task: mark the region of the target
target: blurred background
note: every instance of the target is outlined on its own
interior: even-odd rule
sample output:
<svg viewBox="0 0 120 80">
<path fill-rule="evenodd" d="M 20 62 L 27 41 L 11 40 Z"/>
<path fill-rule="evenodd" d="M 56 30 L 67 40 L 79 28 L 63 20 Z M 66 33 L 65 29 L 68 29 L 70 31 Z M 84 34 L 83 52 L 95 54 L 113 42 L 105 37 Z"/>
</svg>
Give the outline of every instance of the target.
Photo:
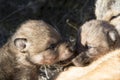
<svg viewBox="0 0 120 80">
<path fill-rule="evenodd" d="M 36 20 L 42 19 L 55 27 L 61 34 L 64 38 L 68 38 L 74 40 L 76 36 L 78 28 L 86 21 L 90 20 L 91 19 L 95 19 L 94 9 L 95 7 L 95 0 L 0 0 L 0 47 L 6 42 L 9 36 L 13 34 L 17 27 L 23 22 L 30 19 L 38 19 Z"/>
</svg>

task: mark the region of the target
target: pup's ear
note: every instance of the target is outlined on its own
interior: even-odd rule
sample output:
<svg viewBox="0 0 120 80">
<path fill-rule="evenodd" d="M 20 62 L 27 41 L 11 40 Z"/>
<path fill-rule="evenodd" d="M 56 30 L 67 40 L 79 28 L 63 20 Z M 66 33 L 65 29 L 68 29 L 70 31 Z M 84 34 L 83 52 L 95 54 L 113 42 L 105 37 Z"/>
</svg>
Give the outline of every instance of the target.
<svg viewBox="0 0 120 80">
<path fill-rule="evenodd" d="M 25 38 L 17 38 L 14 40 L 14 44 L 19 51 L 21 52 L 25 52 L 26 45 L 27 43 L 27 39 Z"/>
<path fill-rule="evenodd" d="M 115 42 L 117 39 L 117 33 L 114 31 L 109 31 L 108 34 L 109 39 L 110 38 L 112 42 Z"/>
</svg>

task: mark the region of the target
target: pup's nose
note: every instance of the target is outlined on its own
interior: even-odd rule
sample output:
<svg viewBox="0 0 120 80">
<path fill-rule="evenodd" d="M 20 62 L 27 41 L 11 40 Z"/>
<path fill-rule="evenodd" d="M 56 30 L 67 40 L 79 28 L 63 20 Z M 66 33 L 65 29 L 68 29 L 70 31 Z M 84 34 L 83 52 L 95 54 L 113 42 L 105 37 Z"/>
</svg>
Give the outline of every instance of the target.
<svg viewBox="0 0 120 80">
<path fill-rule="evenodd" d="M 72 42 L 68 41 L 67 43 L 68 45 L 67 46 L 71 52 L 74 52 L 75 50 L 75 46 Z"/>
<path fill-rule="evenodd" d="M 67 46 L 71 52 L 74 52 L 75 50 L 75 41 L 71 41 L 70 39 L 64 39 L 64 42 L 67 43 Z"/>
<path fill-rule="evenodd" d="M 71 52 L 74 52 L 75 51 L 75 47 L 74 46 L 70 46 L 70 48 L 69 48 Z"/>
</svg>

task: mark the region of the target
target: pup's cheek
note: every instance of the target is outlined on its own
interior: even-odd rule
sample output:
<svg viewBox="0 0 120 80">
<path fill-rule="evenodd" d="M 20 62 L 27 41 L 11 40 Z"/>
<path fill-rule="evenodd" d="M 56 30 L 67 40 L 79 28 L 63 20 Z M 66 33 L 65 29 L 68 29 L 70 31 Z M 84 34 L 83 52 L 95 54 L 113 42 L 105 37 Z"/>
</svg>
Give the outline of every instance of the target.
<svg viewBox="0 0 120 80">
<path fill-rule="evenodd" d="M 44 56 L 42 55 L 33 55 L 35 56 L 31 56 L 30 59 L 31 62 L 38 65 L 44 64 Z"/>
<path fill-rule="evenodd" d="M 66 50 L 64 51 L 60 54 L 59 59 L 60 60 L 62 61 L 67 59 L 71 57 L 73 54 L 74 53 L 69 52 L 71 51 Z"/>
<path fill-rule="evenodd" d="M 35 55 L 31 57 L 30 61 L 35 64 L 39 65 L 50 64 L 54 64 L 56 61 L 56 57 L 58 56 L 52 55 L 47 56 L 40 54 L 39 55 Z"/>
</svg>

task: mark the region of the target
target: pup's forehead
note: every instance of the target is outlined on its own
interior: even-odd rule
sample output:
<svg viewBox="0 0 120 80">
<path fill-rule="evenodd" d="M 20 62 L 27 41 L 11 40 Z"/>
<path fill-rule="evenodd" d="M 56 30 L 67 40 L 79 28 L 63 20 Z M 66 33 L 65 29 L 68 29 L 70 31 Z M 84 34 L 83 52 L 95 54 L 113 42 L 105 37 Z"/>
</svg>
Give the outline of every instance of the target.
<svg viewBox="0 0 120 80">
<path fill-rule="evenodd" d="M 53 36 L 57 37 L 61 37 L 60 34 L 55 30 L 57 29 L 55 29 L 50 25 L 41 20 L 29 20 L 25 22 L 19 27 L 20 28 L 16 31 L 15 35 L 19 36 L 23 36 L 28 37 L 26 36 L 30 37 L 30 36 L 35 38 L 39 38 L 39 37 L 43 38 L 48 37 L 55 37 Z"/>
<path fill-rule="evenodd" d="M 61 41 L 61 37 L 60 35 L 52 26 L 48 24 L 43 21 L 33 20 L 29 20 L 31 21 L 28 21 L 22 24 L 20 27 L 13 36 L 12 39 L 13 42 L 16 38 L 23 38 L 27 39 L 28 43 L 29 43 L 32 45 L 29 47 L 33 48 L 37 48 L 35 47 L 42 48 L 38 50 L 42 50 L 47 48 L 45 47 L 47 47 L 51 44 L 57 43 L 60 39 Z"/>
</svg>

